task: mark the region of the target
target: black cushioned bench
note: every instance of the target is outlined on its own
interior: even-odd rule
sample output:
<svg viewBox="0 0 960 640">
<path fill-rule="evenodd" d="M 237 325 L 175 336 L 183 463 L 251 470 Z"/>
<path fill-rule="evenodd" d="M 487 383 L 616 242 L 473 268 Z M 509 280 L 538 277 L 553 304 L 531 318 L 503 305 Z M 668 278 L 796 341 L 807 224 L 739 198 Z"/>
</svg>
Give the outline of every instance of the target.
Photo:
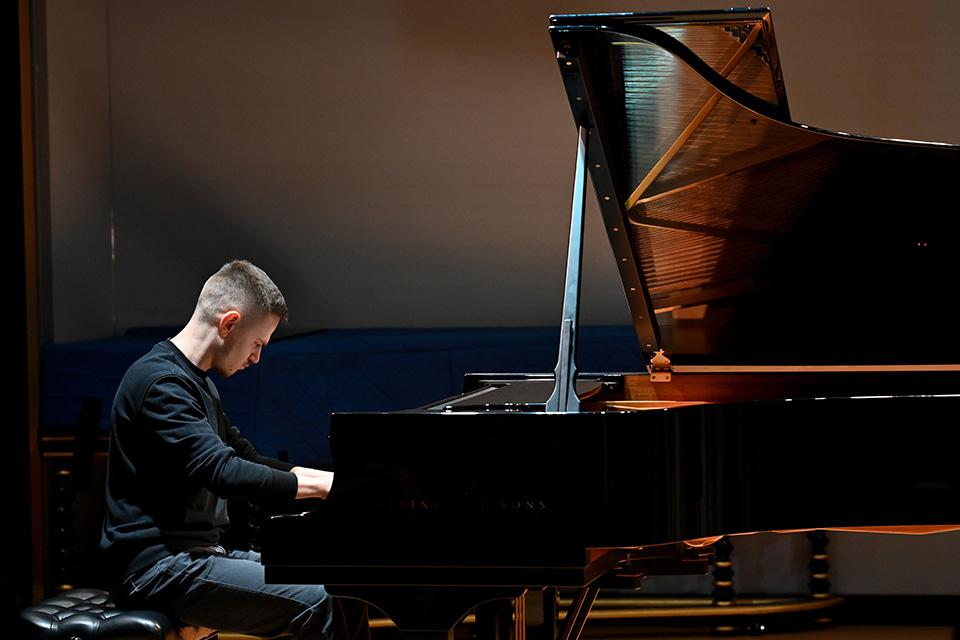
<svg viewBox="0 0 960 640">
<path fill-rule="evenodd" d="M 181 627 L 168 617 L 158 612 L 142 610 L 138 611 L 124 611 L 116 608 L 105 590 L 87 588 L 80 588 L 65 591 L 26 608 L 21 612 L 22 636 L 27 640 L 176 640 L 182 639 Z M 211 637 L 210 633 L 204 635 L 193 628 L 188 628 L 187 637 Z"/>
</svg>

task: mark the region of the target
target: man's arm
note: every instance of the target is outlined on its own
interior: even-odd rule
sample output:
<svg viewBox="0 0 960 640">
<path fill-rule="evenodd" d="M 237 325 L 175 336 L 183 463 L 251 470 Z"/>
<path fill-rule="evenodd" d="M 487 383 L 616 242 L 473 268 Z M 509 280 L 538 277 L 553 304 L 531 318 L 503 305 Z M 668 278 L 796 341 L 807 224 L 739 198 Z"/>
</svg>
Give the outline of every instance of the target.
<svg viewBox="0 0 960 640">
<path fill-rule="evenodd" d="M 297 476 L 298 483 L 296 497 L 297 499 L 306 498 L 326 498 L 332 485 L 334 474 L 331 472 L 298 466 L 290 470 Z"/>
<path fill-rule="evenodd" d="M 287 463 L 264 456 L 258 453 L 251 443 L 243 438 L 236 427 L 229 424 L 229 420 L 224 415 L 222 419 L 228 423 L 227 434 L 228 444 L 244 459 L 281 470 L 288 470 L 297 476 L 297 489 L 296 498 L 326 498 L 332 485 L 333 473 L 306 467 L 292 466 Z"/>
</svg>

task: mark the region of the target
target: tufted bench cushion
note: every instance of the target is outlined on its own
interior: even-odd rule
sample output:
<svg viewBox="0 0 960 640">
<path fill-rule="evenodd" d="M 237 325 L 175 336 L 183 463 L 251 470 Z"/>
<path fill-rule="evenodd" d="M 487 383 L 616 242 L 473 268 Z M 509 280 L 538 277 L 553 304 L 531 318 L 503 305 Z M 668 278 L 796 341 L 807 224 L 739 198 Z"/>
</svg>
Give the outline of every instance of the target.
<svg viewBox="0 0 960 640">
<path fill-rule="evenodd" d="M 202 630 L 195 627 L 182 628 L 165 615 L 152 611 L 123 611 L 115 607 L 106 591 L 95 589 L 82 588 L 65 591 L 26 608 L 20 614 L 26 640 L 185 640 L 189 638 L 205 638 L 215 634 L 210 630 Z"/>
</svg>

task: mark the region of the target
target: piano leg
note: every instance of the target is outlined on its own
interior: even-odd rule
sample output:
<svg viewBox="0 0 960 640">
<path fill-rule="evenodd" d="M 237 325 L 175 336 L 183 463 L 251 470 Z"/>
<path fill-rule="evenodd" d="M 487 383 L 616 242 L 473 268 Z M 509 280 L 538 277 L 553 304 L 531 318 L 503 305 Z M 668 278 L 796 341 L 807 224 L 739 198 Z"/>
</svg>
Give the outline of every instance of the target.
<svg viewBox="0 0 960 640">
<path fill-rule="evenodd" d="M 587 617 L 595 602 L 599 592 L 599 586 L 588 585 L 580 589 L 566 614 L 563 627 L 557 640 L 578 640 L 587 619 Z"/>
<path fill-rule="evenodd" d="M 557 632 L 558 590 L 552 587 L 548 587 L 541 590 L 530 589 L 524 596 L 524 632 L 527 640 L 556 640 Z"/>
<path fill-rule="evenodd" d="M 432 631 L 428 630 L 406 631 L 402 631 L 402 636 L 403 640 L 455 640 L 455 635 L 454 628 L 446 631 Z"/>
<path fill-rule="evenodd" d="M 520 587 L 392 587 L 345 585 L 326 585 L 327 591 L 333 595 L 365 601 L 380 610 L 391 619 L 405 640 L 454 640 L 454 629 L 471 610 L 475 612 L 477 628 L 477 638 L 481 640 L 511 640 L 511 603 L 514 598 L 522 598 L 525 589 Z"/>
<path fill-rule="evenodd" d="M 557 589 L 549 588 L 539 591 L 530 591 L 514 599 L 505 599 L 490 601 L 477 606 L 474 613 L 475 617 L 476 639 L 481 640 L 529 640 L 551 640 L 578 640 L 591 609 L 598 595 L 599 587 L 583 587 L 578 593 L 566 615 L 563 628 L 559 636 L 556 631 L 557 609 Z"/>
<path fill-rule="evenodd" d="M 504 599 L 489 601 L 478 606 L 475 610 L 475 618 L 476 636 L 478 640 L 525 640 L 525 630 L 523 619 L 524 596 L 522 595 L 514 599 Z"/>
</svg>

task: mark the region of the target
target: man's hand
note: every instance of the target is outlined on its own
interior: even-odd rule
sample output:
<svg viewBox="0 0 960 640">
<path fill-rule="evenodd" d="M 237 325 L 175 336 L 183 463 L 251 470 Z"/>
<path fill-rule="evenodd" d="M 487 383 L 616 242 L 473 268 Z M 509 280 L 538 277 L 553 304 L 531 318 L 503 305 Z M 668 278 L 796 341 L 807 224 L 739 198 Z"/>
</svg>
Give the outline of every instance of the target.
<svg viewBox="0 0 960 640">
<path fill-rule="evenodd" d="M 295 467 L 290 471 L 297 476 L 298 483 L 296 499 L 307 498 L 326 498 L 332 486 L 334 474 L 331 472 L 302 467 Z"/>
</svg>

